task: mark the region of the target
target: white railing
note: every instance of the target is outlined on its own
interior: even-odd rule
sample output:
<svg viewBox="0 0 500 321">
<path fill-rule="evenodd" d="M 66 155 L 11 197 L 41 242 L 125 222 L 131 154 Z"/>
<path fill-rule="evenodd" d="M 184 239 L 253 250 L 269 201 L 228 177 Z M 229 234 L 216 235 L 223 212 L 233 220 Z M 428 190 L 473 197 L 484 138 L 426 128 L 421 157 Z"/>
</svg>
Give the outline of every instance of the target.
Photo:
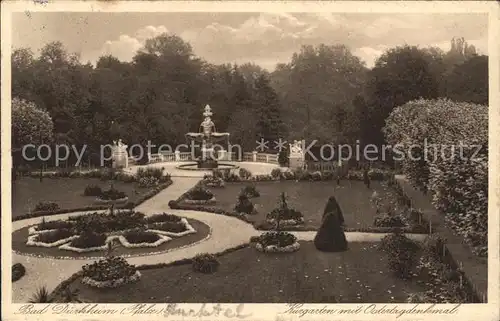
<svg viewBox="0 0 500 321">
<path fill-rule="evenodd" d="M 252 152 L 245 152 L 240 156 L 235 152 L 230 152 L 218 160 L 223 161 L 232 161 L 255 162 L 275 164 L 279 164 L 277 154 L 272 154 Z M 149 163 L 168 162 L 182 162 L 193 161 L 195 160 L 190 152 L 165 152 L 161 153 L 152 154 L 148 155 L 150 160 Z M 129 157 L 129 164 L 135 164 L 136 162 L 133 157 Z"/>
</svg>

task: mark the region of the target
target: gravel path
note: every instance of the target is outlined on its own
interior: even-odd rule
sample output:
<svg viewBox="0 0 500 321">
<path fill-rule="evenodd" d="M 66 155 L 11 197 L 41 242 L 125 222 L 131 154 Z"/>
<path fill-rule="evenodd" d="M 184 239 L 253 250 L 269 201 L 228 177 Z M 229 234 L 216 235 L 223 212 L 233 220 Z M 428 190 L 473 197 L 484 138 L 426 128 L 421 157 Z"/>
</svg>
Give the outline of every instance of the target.
<svg viewBox="0 0 500 321">
<path fill-rule="evenodd" d="M 181 216 L 198 220 L 211 227 L 211 234 L 207 240 L 161 254 L 147 256 L 133 257 L 126 259 L 132 264 L 144 264 L 167 263 L 185 258 L 190 258 L 200 253 L 216 253 L 248 242 L 250 237 L 258 235 L 263 232 L 255 230 L 252 225 L 233 217 L 204 212 L 175 210 L 169 209 L 168 202 L 179 197 L 183 193 L 194 185 L 200 178 L 173 178 L 173 184 L 135 209 L 149 215 L 160 212 L 167 212 Z M 21 255 L 13 253 L 13 263 L 22 263 L 26 268 L 26 275 L 12 284 L 12 302 L 17 303 L 27 302 L 38 287 L 45 285 L 50 292 L 60 283 L 82 268 L 82 265 L 93 262 L 95 260 L 76 259 L 78 260 L 38 258 Z M 386 234 L 374 233 L 347 232 L 346 237 L 349 242 L 377 242 Z M 42 218 L 35 218 L 12 222 L 12 229 L 16 230 L 25 226 L 39 223 Z M 316 232 L 312 231 L 292 232 L 299 240 L 312 241 Z M 45 217 L 47 221 L 61 219 L 80 214 L 86 212 L 75 212 Z M 410 239 L 422 240 L 426 235 L 415 235 L 409 234 Z"/>
</svg>

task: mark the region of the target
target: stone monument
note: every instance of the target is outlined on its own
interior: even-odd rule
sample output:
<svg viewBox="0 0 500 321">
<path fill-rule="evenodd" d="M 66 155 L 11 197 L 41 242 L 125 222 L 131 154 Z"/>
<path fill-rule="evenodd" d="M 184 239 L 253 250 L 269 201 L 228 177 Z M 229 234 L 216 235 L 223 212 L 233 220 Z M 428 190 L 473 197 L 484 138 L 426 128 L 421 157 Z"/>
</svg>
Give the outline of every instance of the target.
<svg viewBox="0 0 500 321">
<path fill-rule="evenodd" d="M 303 145 L 304 147 L 305 143 L 303 140 L 301 141 L 294 140 L 294 143 L 289 145 L 290 146 L 290 150 L 289 163 L 290 168 L 304 168 L 305 166 L 305 154 L 303 150 Z"/>
<path fill-rule="evenodd" d="M 120 139 L 117 141 L 113 141 L 112 154 L 112 167 L 115 168 L 127 168 L 128 166 L 128 158 L 127 145 L 123 144 L 122 140 Z"/>
<path fill-rule="evenodd" d="M 201 142 L 201 157 L 197 159 L 198 163 L 198 168 L 205 168 L 210 169 L 217 168 L 217 158 L 215 154 L 214 147 L 214 143 L 218 141 L 224 140 L 228 140 L 229 136 L 229 133 L 220 133 L 216 131 L 215 125 L 211 118 L 213 114 L 209 105 L 206 105 L 203 112 L 204 120 L 200 125 L 199 132 L 197 133 L 187 133 L 186 135 L 189 139 Z M 220 160 L 227 157 L 226 151 L 221 151 Z"/>
</svg>

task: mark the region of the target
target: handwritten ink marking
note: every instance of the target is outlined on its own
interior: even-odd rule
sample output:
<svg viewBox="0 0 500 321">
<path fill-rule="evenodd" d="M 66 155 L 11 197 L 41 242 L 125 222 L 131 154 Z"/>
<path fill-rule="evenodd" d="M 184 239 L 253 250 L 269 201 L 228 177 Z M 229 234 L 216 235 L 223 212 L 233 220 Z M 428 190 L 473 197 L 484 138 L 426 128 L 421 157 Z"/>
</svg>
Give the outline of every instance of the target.
<svg viewBox="0 0 500 321">
<path fill-rule="evenodd" d="M 25 11 L 25 15 L 29 18 L 31 18 L 31 12 L 27 10 Z"/>
<path fill-rule="evenodd" d="M 47 0 L 34 0 L 32 1 L 36 4 L 40 4 L 44 5 L 48 4 L 49 1 Z"/>
</svg>

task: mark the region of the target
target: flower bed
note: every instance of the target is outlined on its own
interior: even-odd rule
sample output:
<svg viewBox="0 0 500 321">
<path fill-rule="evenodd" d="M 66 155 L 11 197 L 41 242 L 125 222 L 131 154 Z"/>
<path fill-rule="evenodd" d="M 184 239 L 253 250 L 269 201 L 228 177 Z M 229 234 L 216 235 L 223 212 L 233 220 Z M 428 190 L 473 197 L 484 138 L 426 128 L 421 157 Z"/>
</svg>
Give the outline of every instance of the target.
<svg viewBox="0 0 500 321">
<path fill-rule="evenodd" d="M 120 257 L 110 257 L 105 259 L 89 264 L 83 266 L 82 269 L 83 274 L 82 283 L 93 287 L 104 288 L 115 288 L 122 285 L 138 281 L 141 276 L 140 272 L 134 266 L 129 264 L 126 260 Z"/>
<path fill-rule="evenodd" d="M 196 205 L 207 205 L 214 204 L 216 203 L 216 199 L 215 197 L 211 197 L 213 198 L 206 200 L 202 200 L 186 199 L 183 201 L 187 204 Z"/>
<path fill-rule="evenodd" d="M 149 231 L 162 235 L 177 237 L 185 236 L 186 235 L 196 233 L 196 231 L 189 223 L 186 218 L 181 218 L 180 222 L 168 222 L 158 223 L 150 225 Z"/>
<path fill-rule="evenodd" d="M 253 240 L 255 243 L 255 248 L 260 251 L 270 253 L 288 253 L 297 251 L 300 249 L 300 245 L 297 241 L 297 238 L 293 234 L 286 232 L 279 231 L 281 232 L 271 231 L 273 232 L 266 232 L 260 235 L 260 236 Z"/>
<path fill-rule="evenodd" d="M 122 204 L 127 202 L 129 198 L 126 195 L 125 197 L 117 199 L 103 199 L 99 197 L 96 198 L 95 202 L 99 204 L 104 204 L 108 205 L 115 204 Z"/>
<path fill-rule="evenodd" d="M 162 244 L 171 240 L 171 238 L 167 236 L 158 234 L 151 231 L 132 231 L 119 236 L 118 238 L 120 242 L 124 247 L 129 248 L 153 247 L 157 247 Z"/>
<path fill-rule="evenodd" d="M 302 213 L 296 210 L 289 208 L 276 208 L 266 215 L 266 220 L 268 223 L 273 224 L 277 223 L 278 217 L 280 225 L 287 226 L 291 226 L 300 225 L 304 223 L 304 219 Z"/>
<path fill-rule="evenodd" d="M 69 242 L 78 237 L 78 236 L 74 235 L 73 231 L 61 229 L 62 230 L 48 231 L 50 232 L 36 234 L 29 236 L 26 244 L 29 246 L 50 247 L 55 247 Z"/>
<path fill-rule="evenodd" d="M 69 243 L 61 245 L 58 249 L 73 251 L 78 253 L 82 253 L 106 250 L 109 242 L 117 236 L 107 236 L 104 234 L 99 234 L 89 231 L 90 232 L 83 233 Z"/>
</svg>

